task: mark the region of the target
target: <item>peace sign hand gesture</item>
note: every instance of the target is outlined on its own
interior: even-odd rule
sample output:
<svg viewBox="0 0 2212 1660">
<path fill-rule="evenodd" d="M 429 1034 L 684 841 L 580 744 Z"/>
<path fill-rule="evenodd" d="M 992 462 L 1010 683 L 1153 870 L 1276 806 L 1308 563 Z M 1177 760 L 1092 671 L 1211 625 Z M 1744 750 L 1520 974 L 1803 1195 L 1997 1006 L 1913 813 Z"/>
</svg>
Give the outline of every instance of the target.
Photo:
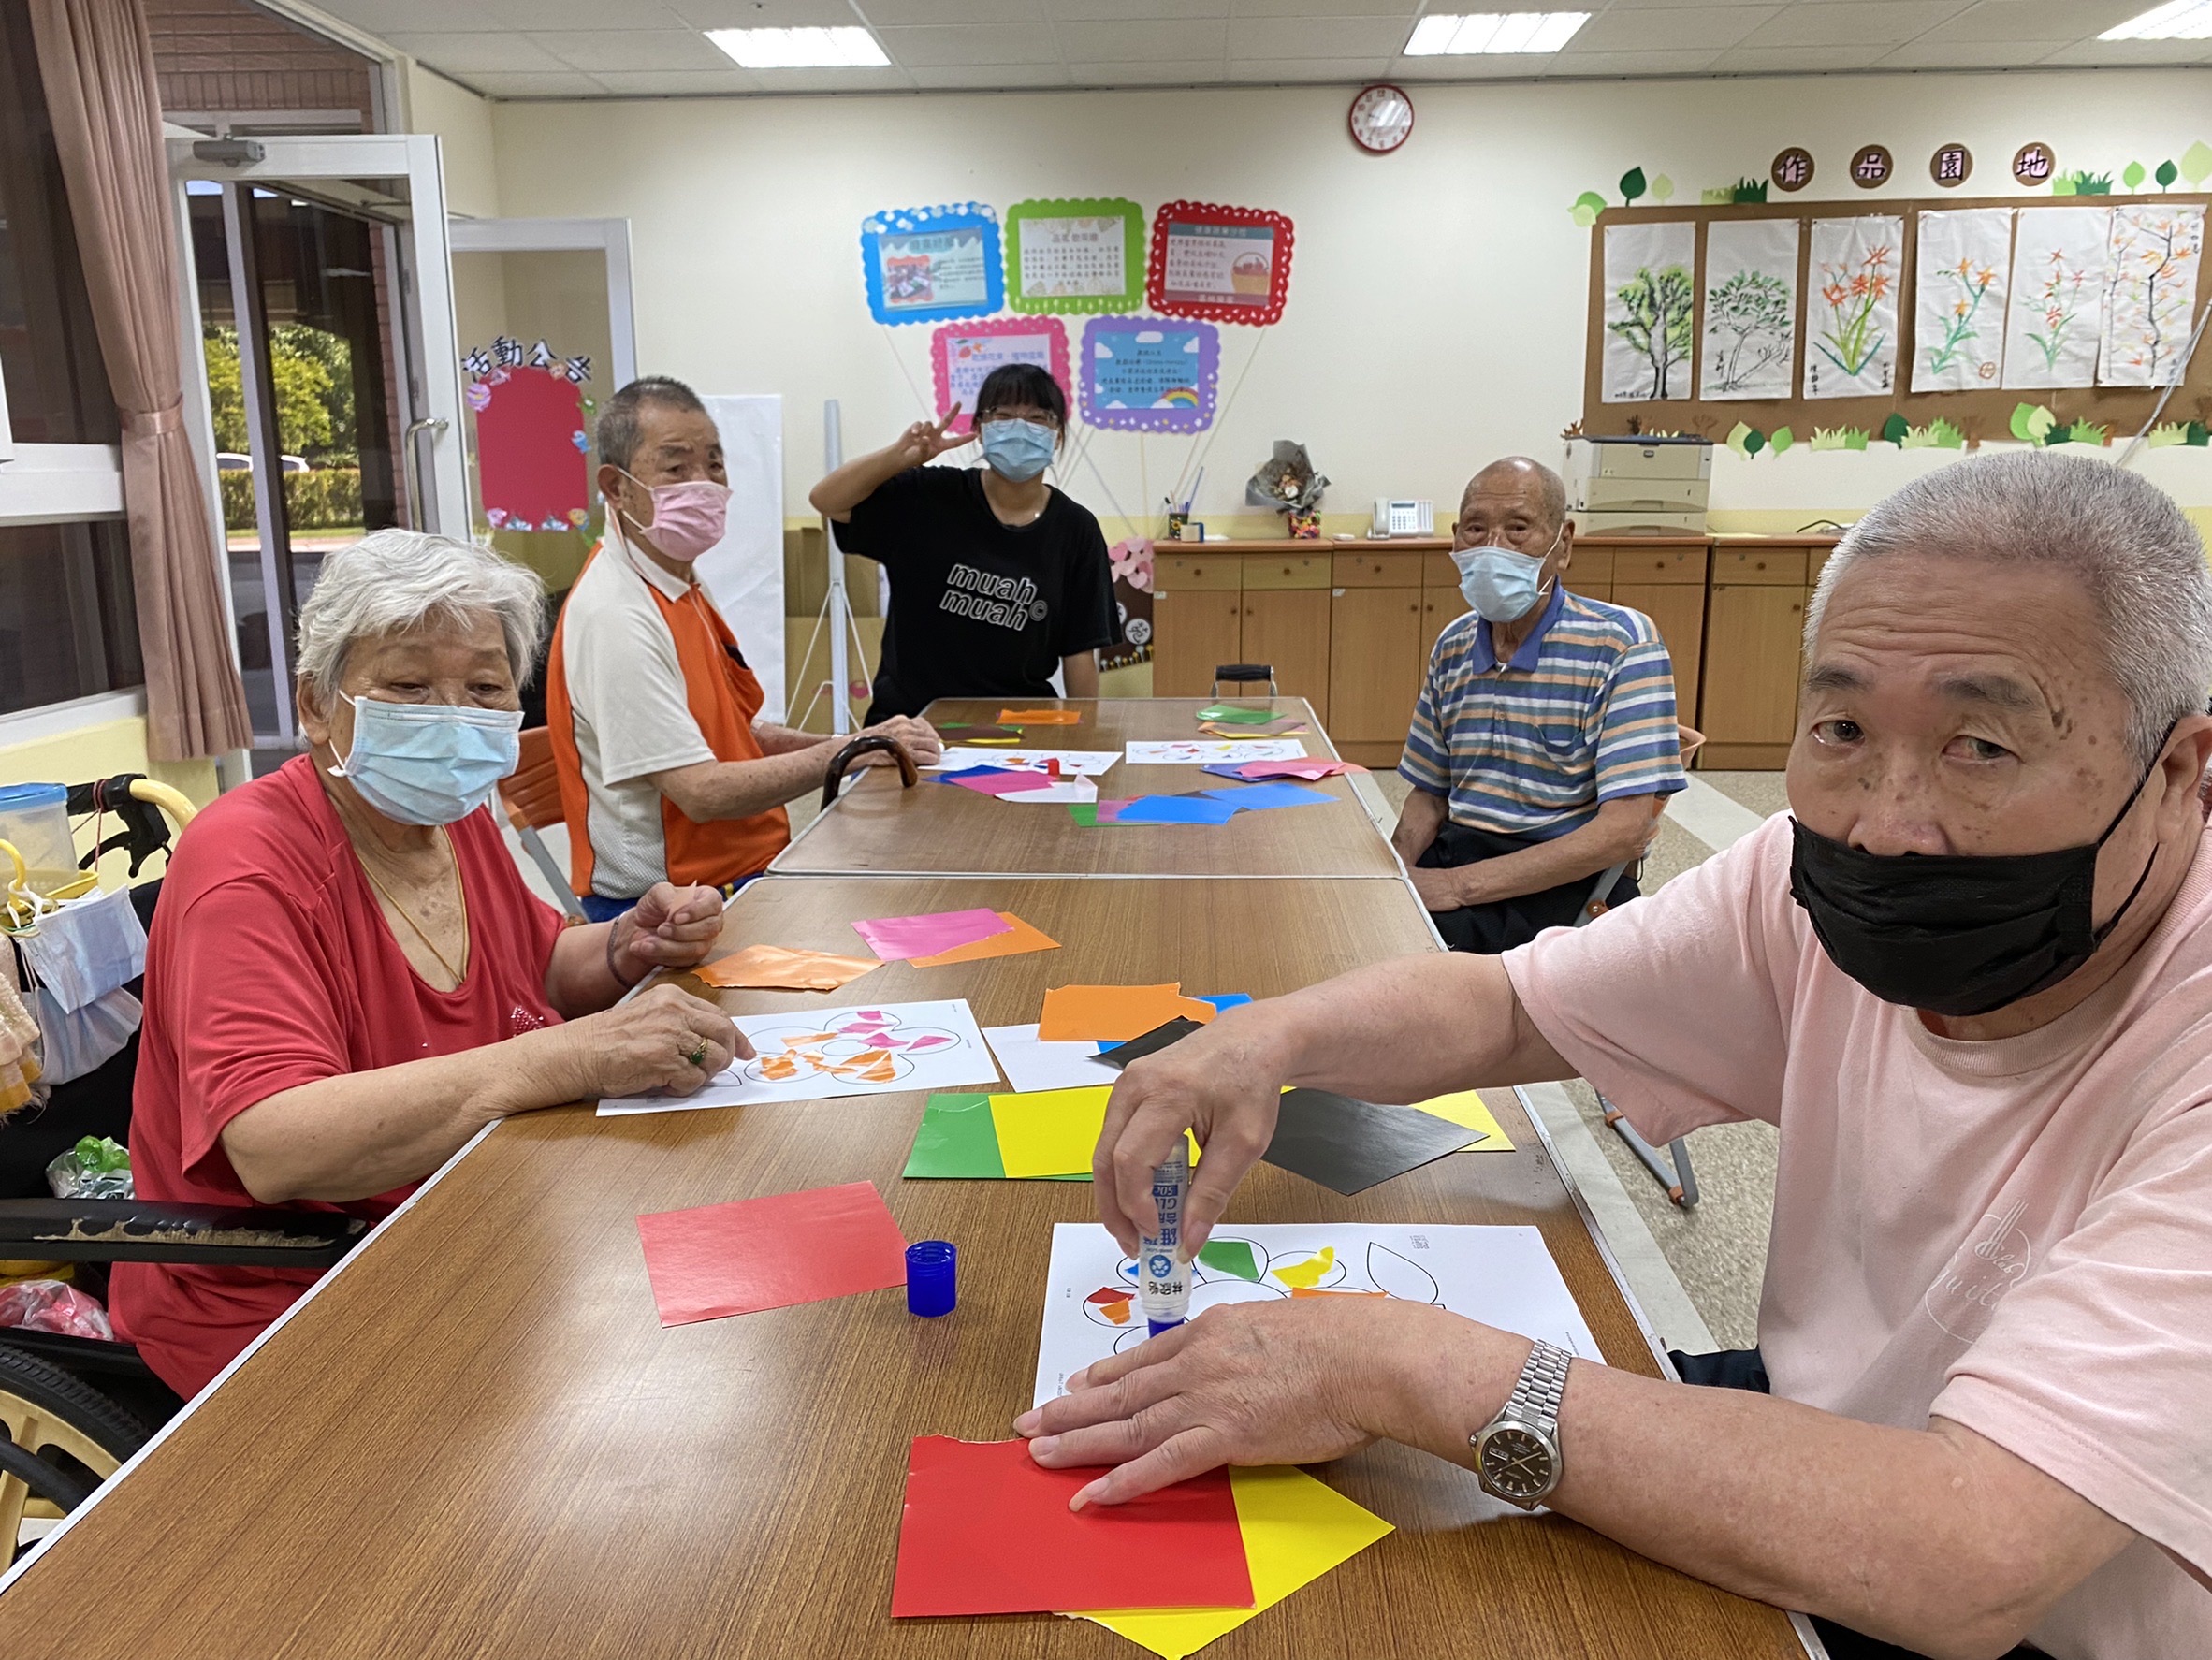
<svg viewBox="0 0 2212 1660">
<path fill-rule="evenodd" d="M 974 441 L 974 432 L 953 434 L 948 430 L 960 414 L 962 405 L 955 403 L 938 422 L 916 422 L 908 429 L 894 447 L 901 469 L 927 464 L 941 455 Z"/>
</svg>

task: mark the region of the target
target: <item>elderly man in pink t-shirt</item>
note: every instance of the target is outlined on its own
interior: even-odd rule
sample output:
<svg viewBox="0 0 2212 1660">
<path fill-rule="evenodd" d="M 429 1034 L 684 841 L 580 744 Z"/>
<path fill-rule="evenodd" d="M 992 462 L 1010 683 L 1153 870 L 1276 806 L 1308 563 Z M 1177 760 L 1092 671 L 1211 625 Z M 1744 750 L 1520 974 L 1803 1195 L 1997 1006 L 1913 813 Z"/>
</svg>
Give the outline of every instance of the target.
<svg viewBox="0 0 2212 1660">
<path fill-rule="evenodd" d="M 1862 1634 L 1934 1656 L 1998 1656 L 2025 1640 L 2053 1656 L 2122 1660 L 2212 1654 L 2212 845 L 2199 792 L 2212 756 L 2212 579 L 2187 517 L 2155 488 L 2102 461 L 2022 452 L 1957 462 L 1888 498 L 1842 541 L 1813 598 L 1787 815 L 1639 903 L 1497 957 L 1433 954 L 1387 963 L 1243 1011 L 1128 1068 L 1114 1094 L 1096 1164 L 1101 1217 L 1128 1249 L 1152 1216 L 1149 1170 L 1191 1126 L 1206 1148 L 1185 1219 L 1193 1252 L 1273 1132 L 1278 1086 L 1295 1083 L 1403 1102 L 1468 1086 L 1587 1076 L 1657 1143 L 1703 1124 L 1758 1117 L 1780 1127 L 1780 1171 L 1758 1335 L 1771 1392 L 1687 1388 L 1610 1369 L 1421 1304 L 1362 1298 L 1235 1304 L 1102 1362 L 1018 1425 L 1042 1464 L 1116 1463 L 1076 1500 L 1113 1504 L 1213 1465 L 1317 1462 L 1389 1436 L 1470 1466 L 1497 1496 L 1551 1507 L 1686 1573 L 1820 1618 L 1837 1653 L 1872 1651 Z"/>
</svg>

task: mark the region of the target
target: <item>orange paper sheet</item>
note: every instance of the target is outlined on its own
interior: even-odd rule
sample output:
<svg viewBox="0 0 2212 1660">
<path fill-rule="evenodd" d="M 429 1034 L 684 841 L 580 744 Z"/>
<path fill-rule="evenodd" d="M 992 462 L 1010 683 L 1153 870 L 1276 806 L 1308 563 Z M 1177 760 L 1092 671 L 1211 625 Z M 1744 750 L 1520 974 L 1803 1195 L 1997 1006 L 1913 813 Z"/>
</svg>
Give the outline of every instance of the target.
<svg viewBox="0 0 2212 1660">
<path fill-rule="evenodd" d="M 731 989 L 784 989 L 833 992 L 881 965 L 876 959 L 849 956 L 820 951 L 756 944 L 695 969 L 697 976 L 710 985 Z"/>
<path fill-rule="evenodd" d="M 1216 1013 L 1212 1004 L 1181 996 L 1179 983 L 1157 985 L 1072 985 L 1049 989 L 1045 995 L 1038 1037 L 1040 1041 L 1124 1041 L 1139 1037 L 1181 1015 L 1204 1025 Z"/>
<path fill-rule="evenodd" d="M 1081 715 L 1079 711 L 1059 709 L 1039 709 L 1033 710 L 1001 709 L 997 719 L 998 723 L 1025 726 L 1071 726 L 1080 724 Z"/>
<path fill-rule="evenodd" d="M 923 967 L 945 966 L 1059 948 L 1059 942 L 1011 913 L 997 912 L 998 917 L 1010 925 L 1008 931 L 927 956 L 909 959 L 911 966 Z"/>
</svg>

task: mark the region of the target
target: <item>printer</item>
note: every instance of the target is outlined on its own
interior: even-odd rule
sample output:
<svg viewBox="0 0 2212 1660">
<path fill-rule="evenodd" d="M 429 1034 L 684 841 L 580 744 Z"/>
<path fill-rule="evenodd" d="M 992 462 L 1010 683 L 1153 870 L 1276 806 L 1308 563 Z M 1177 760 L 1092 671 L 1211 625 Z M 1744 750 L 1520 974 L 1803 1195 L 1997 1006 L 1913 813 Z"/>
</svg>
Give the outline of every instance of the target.
<svg viewBox="0 0 2212 1660">
<path fill-rule="evenodd" d="M 1704 535 L 1712 460 L 1712 443 L 1697 437 L 1576 436 L 1566 440 L 1565 477 L 1569 513 L 1583 534 Z"/>
</svg>

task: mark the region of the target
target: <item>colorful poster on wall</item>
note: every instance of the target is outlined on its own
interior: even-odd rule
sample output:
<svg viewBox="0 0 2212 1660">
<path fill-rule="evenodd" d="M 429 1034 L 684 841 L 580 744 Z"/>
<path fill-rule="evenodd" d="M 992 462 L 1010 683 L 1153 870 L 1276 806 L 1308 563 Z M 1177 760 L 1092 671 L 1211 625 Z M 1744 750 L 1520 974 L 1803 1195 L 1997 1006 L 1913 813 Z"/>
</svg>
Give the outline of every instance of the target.
<svg viewBox="0 0 2212 1660">
<path fill-rule="evenodd" d="M 2103 327 L 2111 213 L 2109 207 L 2025 208 L 2018 212 L 2001 380 L 2004 389 L 2079 388 L 2093 386 Z"/>
<path fill-rule="evenodd" d="M 1608 225 L 1605 234 L 1605 328 L 1601 395 L 1605 403 L 1688 399 L 1693 397 L 1695 226 L 1691 221 Z"/>
<path fill-rule="evenodd" d="M 1871 215 L 1812 221 L 1809 270 L 1803 394 L 1807 399 L 1891 395 L 1897 388 L 1899 351 L 1899 295 L 1903 221 L 1898 216 Z"/>
<path fill-rule="evenodd" d="M 1064 325 L 1055 317 L 997 319 L 943 326 L 933 333 L 931 350 L 937 409 L 941 413 L 958 403 L 961 412 L 948 430 L 964 433 L 971 430 L 977 395 L 983 380 L 995 370 L 1009 363 L 1028 363 L 1043 367 L 1066 392 L 1070 384 L 1068 338 Z"/>
<path fill-rule="evenodd" d="M 1290 219 L 1273 211 L 1178 201 L 1161 206 L 1155 217 L 1148 266 L 1147 296 L 1152 309 L 1169 315 L 1249 325 L 1271 325 L 1279 320 L 1286 301 L 1294 235 Z"/>
<path fill-rule="evenodd" d="M 1920 212 L 1918 217 L 1915 258 L 1914 347 L 1911 389 L 1915 393 L 1987 389 L 1999 386 L 2003 356 L 2006 305 L 2012 262 L 2013 209 L 1997 208 Z"/>
<path fill-rule="evenodd" d="M 1715 220 L 1708 225 L 1700 357 L 1701 396 L 1708 400 L 1781 399 L 1791 396 L 1797 333 L 1798 267 L 1802 224 L 1793 219 Z"/>
<path fill-rule="evenodd" d="M 1144 304 L 1144 218 L 1138 203 L 1118 197 L 1077 200 L 1036 200 L 1015 203 L 1008 211 L 1006 223 L 1008 304 L 1017 313 L 1127 313 Z"/>
<path fill-rule="evenodd" d="M 2105 386 L 2170 386 L 2178 383 L 2183 373 L 2193 317 L 2205 227 L 2205 209 L 2200 205 L 2117 206 L 2112 211 L 2109 248 L 2110 279 L 2097 379 Z"/>
<path fill-rule="evenodd" d="M 508 354 L 498 348 L 516 343 L 502 339 L 491 352 L 471 353 L 465 361 L 474 377 L 466 393 L 475 417 L 479 494 L 486 520 L 494 530 L 567 531 L 582 528 L 589 518 L 588 452 L 590 444 L 582 406 L 582 389 L 574 369 L 562 366 L 542 341 L 537 349 L 542 361 L 507 363 Z"/>
<path fill-rule="evenodd" d="M 1118 316 L 1093 318 L 1085 325 L 1081 345 L 1078 388 L 1082 417 L 1091 425 L 1120 430 L 1193 432 L 1209 428 L 1215 416 L 1220 349 L 1218 330 L 1208 323 Z"/>
<path fill-rule="evenodd" d="M 970 203 L 880 211 L 863 222 L 861 240 L 869 310 L 877 321 L 888 324 L 932 322 L 983 315 L 1001 310 L 1005 299 L 999 225 L 989 204 Z"/>
</svg>

